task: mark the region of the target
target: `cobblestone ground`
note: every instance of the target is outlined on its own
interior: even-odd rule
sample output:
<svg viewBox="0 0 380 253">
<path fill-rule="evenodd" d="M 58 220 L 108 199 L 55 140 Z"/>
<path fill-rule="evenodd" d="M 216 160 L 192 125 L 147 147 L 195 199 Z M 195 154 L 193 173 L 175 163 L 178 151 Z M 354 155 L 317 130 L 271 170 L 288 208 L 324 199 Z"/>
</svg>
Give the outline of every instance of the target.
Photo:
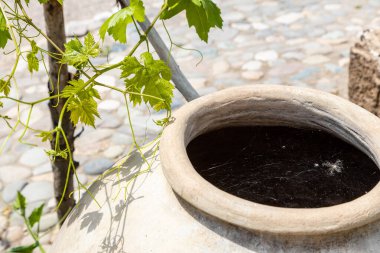
<svg viewBox="0 0 380 253">
<path fill-rule="evenodd" d="M 197 65 L 200 60 L 199 54 L 194 51 L 184 50 L 174 47 L 173 53 L 183 71 L 200 94 L 206 94 L 229 87 L 241 85 L 270 84 L 281 84 L 316 88 L 345 97 L 347 88 L 347 67 L 349 60 L 349 49 L 363 29 L 380 26 L 380 1 L 324 1 L 314 0 L 292 1 L 279 1 L 226 0 L 218 2 L 222 9 L 224 21 L 224 31 L 213 31 L 208 45 L 200 41 L 193 30 L 189 30 L 183 15 L 167 23 L 174 42 L 186 48 L 195 48 L 203 53 L 203 61 Z M 46 203 L 41 225 L 42 231 L 49 231 L 42 237 L 42 242 L 48 249 L 57 231 L 57 217 L 53 211 L 55 204 L 53 196 L 52 174 L 50 164 L 43 150 L 48 146 L 35 147 L 18 143 L 17 139 L 22 132 L 21 126 L 7 143 L 0 160 L 0 252 L 11 246 L 30 243 L 31 239 L 26 233 L 21 217 L 11 211 L 10 204 L 14 201 L 17 191 L 21 190 L 29 202 L 28 212 L 41 203 Z M 105 90 L 100 90 L 103 100 L 99 105 L 102 117 L 96 122 L 97 130 L 87 128 L 76 142 L 76 158 L 80 163 L 78 174 L 83 183 L 91 181 L 95 176 L 109 167 L 128 150 L 132 141 L 121 96 Z M 84 1 L 65 0 L 67 29 L 69 35 L 85 33 L 87 30 L 96 31 L 104 20 L 116 7 L 112 1 L 92 0 L 89 8 L 85 7 Z M 23 98 L 31 101 L 46 96 L 46 75 L 42 71 L 31 76 L 26 70 L 26 64 L 22 63 L 17 72 L 19 91 Z M 132 110 L 134 126 L 138 137 L 153 136 L 158 130 L 152 120 L 163 115 L 151 114 L 144 106 Z M 106 40 L 105 44 L 110 50 L 109 56 L 96 59 L 97 64 L 119 61 L 128 51 L 130 47 Z M 45 103 L 33 109 L 31 124 L 35 128 L 49 129 L 50 125 L 49 113 Z M 115 70 L 99 78 L 102 82 L 110 85 L 123 86 Z M 12 57 L 1 55 L 0 74 L 7 73 L 11 65 Z M 43 26 L 41 6 L 31 6 L 31 15 L 38 24 Z M 18 109 L 15 103 L 7 102 L 2 110 L 6 115 L 16 117 Z M 174 110 L 186 102 L 177 92 L 173 104 Z M 0 142 L 4 141 L 9 131 L 1 121 L 0 130 Z M 159 1 L 149 1 L 150 14 L 155 14 L 159 7 Z M 129 42 L 132 46 L 139 39 L 132 29 L 129 33 Z M 24 140 L 30 143 L 38 143 L 38 139 L 27 133 Z M 28 112 L 27 108 L 20 106 L 21 119 L 26 119 Z M 158 30 L 167 41 L 162 25 L 158 23 Z M 44 40 L 38 43 L 43 46 Z"/>
</svg>

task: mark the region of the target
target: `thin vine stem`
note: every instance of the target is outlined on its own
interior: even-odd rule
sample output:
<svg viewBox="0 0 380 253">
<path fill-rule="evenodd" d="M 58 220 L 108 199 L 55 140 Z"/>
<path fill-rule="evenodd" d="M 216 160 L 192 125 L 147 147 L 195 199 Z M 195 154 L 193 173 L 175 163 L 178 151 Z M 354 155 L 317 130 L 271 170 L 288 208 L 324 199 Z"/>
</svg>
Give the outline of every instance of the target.
<svg viewBox="0 0 380 253">
<path fill-rule="evenodd" d="M 36 235 L 33 231 L 29 223 L 29 222 L 26 217 L 25 215 L 26 214 L 22 215 L 23 219 L 29 234 L 30 234 L 37 244 L 39 249 L 41 252 L 42 253 L 46 253 L 45 249 L 44 249 L 39 241 L 38 237 Z"/>
<path fill-rule="evenodd" d="M 16 2 L 20 8 L 22 12 L 25 17 L 26 18 L 22 20 L 24 21 L 31 26 L 43 36 L 56 50 L 62 54 L 64 53 L 61 48 L 54 43 L 45 33 L 32 22 L 32 20 L 27 14 L 23 6 L 19 0 L 16 1 Z"/>
</svg>

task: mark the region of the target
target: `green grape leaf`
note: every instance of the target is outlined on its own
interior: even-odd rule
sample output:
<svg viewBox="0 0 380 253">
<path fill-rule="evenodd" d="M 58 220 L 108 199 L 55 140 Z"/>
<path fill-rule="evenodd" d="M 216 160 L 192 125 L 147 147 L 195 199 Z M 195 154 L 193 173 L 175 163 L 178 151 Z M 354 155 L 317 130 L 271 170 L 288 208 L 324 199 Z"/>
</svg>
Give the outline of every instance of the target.
<svg viewBox="0 0 380 253">
<path fill-rule="evenodd" d="M 8 96 L 10 92 L 10 82 L 8 81 L 6 81 L 2 79 L 0 79 L 0 93 L 4 93 L 6 97 L 7 96 Z"/>
<path fill-rule="evenodd" d="M 154 82 L 148 82 L 144 90 L 144 94 L 149 95 L 151 96 L 147 97 L 149 96 L 144 96 L 143 98 L 145 103 L 149 103 L 152 107 L 154 109 L 157 111 L 164 110 L 169 110 L 172 100 L 174 85 L 168 81 L 164 79 L 158 79 Z M 156 98 L 159 98 L 163 100 L 157 100 Z"/>
<path fill-rule="evenodd" d="M 36 71 L 40 70 L 39 69 L 39 63 L 38 59 L 34 53 L 31 52 L 27 54 L 28 70 L 31 72 L 29 73 L 33 73 L 33 70 Z"/>
<path fill-rule="evenodd" d="M 157 120 L 153 120 L 156 125 L 161 126 L 163 127 L 168 125 L 171 121 L 173 119 L 169 116 L 170 117 L 166 117 L 162 119 Z"/>
<path fill-rule="evenodd" d="M 35 136 L 42 138 L 42 142 L 47 142 L 45 141 L 52 140 L 53 138 L 53 131 L 41 131 L 40 133 Z"/>
<path fill-rule="evenodd" d="M 168 0 L 168 8 L 161 14 L 160 18 L 163 19 L 169 19 L 186 9 L 187 5 L 189 4 L 190 0 Z"/>
<path fill-rule="evenodd" d="M 44 204 L 41 204 L 39 207 L 34 209 L 28 218 L 29 223 L 31 227 L 35 226 L 33 225 L 39 222 L 40 221 L 43 210 Z"/>
<path fill-rule="evenodd" d="M 33 39 L 31 42 L 32 53 L 35 54 L 37 54 L 39 49 L 35 41 Z"/>
<path fill-rule="evenodd" d="M 45 150 L 45 153 L 51 157 L 55 158 L 56 157 L 61 157 L 65 159 L 67 159 L 68 155 L 68 154 L 67 150 L 57 150 L 59 151 L 53 150 Z"/>
<path fill-rule="evenodd" d="M 37 1 L 41 4 L 44 4 L 48 2 L 50 0 L 39 0 Z M 62 5 L 62 2 L 58 1 L 61 5 Z"/>
<path fill-rule="evenodd" d="M 170 106 L 172 101 L 174 86 L 170 83 L 171 75 L 170 69 L 162 60 L 154 60 L 152 55 L 148 52 L 146 52 L 141 54 L 139 62 L 134 56 L 128 56 L 123 60 L 121 78 L 123 78 L 126 85 L 126 90 L 129 94 L 130 101 L 135 105 L 139 104 L 143 101 L 148 104 L 154 109 L 158 111 L 163 109 L 170 110 Z"/>
<path fill-rule="evenodd" d="M 164 12 L 161 16 L 162 19 L 168 19 L 176 15 L 182 11 L 186 9 L 186 16 L 188 23 L 189 27 L 194 26 L 197 33 L 201 40 L 208 42 L 208 35 L 211 28 L 215 27 L 222 28 L 223 24 L 223 21 L 221 17 L 221 12 L 219 8 L 213 1 L 209 0 L 169 0 L 168 3 L 169 6 L 167 11 Z"/>
<path fill-rule="evenodd" d="M 16 210 L 20 210 L 22 216 L 24 216 L 25 215 L 26 201 L 25 197 L 21 194 L 22 193 L 18 191 L 17 193 L 17 197 L 13 205 L 13 208 Z"/>
<path fill-rule="evenodd" d="M 131 0 L 129 6 L 122 9 L 115 13 L 109 18 L 104 22 L 99 31 L 100 37 L 104 40 L 106 33 L 113 37 L 115 41 L 119 41 L 122 43 L 127 43 L 127 37 L 126 32 L 128 24 L 132 23 L 133 21 L 132 17 L 138 21 L 143 22 L 145 18 L 145 9 L 142 0 Z"/>
<path fill-rule="evenodd" d="M 67 108 L 71 113 L 70 116 L 72 122 L 76 125 L 79 121 L 87 125 L 95 126 L 95 117 L 100 117 L 97 108 L 97 103 L 94 98 L 100 99 L 100 96 L 97 90 L 92 87 L 89 87 L 84 89 L 85 83 L 82 79 L 77 80 L 71 80 L 68 86 L 65 87 L 62 92 L 62 97 L 66 98 L 70 98 Z"/>
<path fill-rule="evenodd" d="M 210 0 L 201 0 L 203 8 L 204 8 L 207 16 L 208 23 L 210 26 L 211 27 L 215 27 L 222 28 L 223 24 L 223 20 L 221 16 L 221 11 L 217 5 L 213 2 Z"/>
<path fill-rule="evenodd" d="M 70 117 L 72 121 L 75 125 L 78 124 L 79 121 L 87 125 L 93 126 L 95 129 L 95 116 L 99 118 L 100 117 L 97 108 L 97 104 L 96 102 L 93 98 L 83 99 L 76 98 L 68 104 L 68 109 L 71 113 Z"/>
<path fill-rule="evenodd" d="M 69 81 L 69 83 L 70 85 L 65 86 L 65 87 L 62 91 L 61 96 L 64 98 L 68 98 L 77 94 L 80 93 L 83 88 L 84 88 L 85 84 L 84 80 L 80 79 L 78 80 L 73 80 Z"/>
<path fill-rule="evenodd" d="M 80 79 L 78 80 L 73 80 L 69 81 L 69 85 L 65 86 L 65 87 L 62 92 L 61 96 L 65 98 L 76 95 L 83 98 L 90 97 L 94 97 L 98 99 L 102 99 L 101 98 L 97 90 L 92 87 L 89 87 L 85 89 L 82 88 L 84 88 L 86 84 L 85 84 L 84 80 Z"/>
<path fill-rule="evenodd" d="M 27 246 L 22 246 L 14 247 L 9 250 L 9 252 L 18 253 L 32 253 L 34 249 L 38 247 L 39 243 L 37 242 L 34 243 Z"/>
<path fill-rule="evenodd" d="M 93 58 L 98 56 L 100 52 L 99 44 L 95 42 L 93 35 L 89 32 L 84 39 L 84 46 L 76 37 L 64 45 L 65 47 L 65 51 L 62 58 L 61 62 L 67 64 L 72 65 L 77 68 L 83 68 L 91 57 Z"/>
<path fill-rule="evenodd" d="M 5 17 L 3 12 L 0 9 L 0 48 L 5 48 L 6 45 L 8 40 L 11 40 L 11 38 L 7 25 Z"/>
<path fill-rule="evenodd" d="M 10 34 L 9 34 L 8 30 L 1 30 L 0 28 L 0 48 L 5 48 L 6 45 L 8 40 L 12 39 L 11 38 Z"/>
</svg>

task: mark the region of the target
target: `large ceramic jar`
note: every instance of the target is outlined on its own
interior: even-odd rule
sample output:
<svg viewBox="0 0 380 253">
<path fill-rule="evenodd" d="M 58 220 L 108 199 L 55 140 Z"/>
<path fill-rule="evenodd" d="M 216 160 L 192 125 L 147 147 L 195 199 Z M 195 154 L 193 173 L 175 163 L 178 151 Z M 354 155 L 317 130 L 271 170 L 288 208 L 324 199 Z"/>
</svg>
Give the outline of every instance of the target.
<svg viewBox="0 0 380 253">
<path fill-rule="evenodd" d="M 194 169 L 186 151 L 186 147 L 190 141 L 201 134 L 211 130 L 229 126 L 254 125 L 275 125 L 317 128 L 330 133 L 360 149 L 377 164 L 380 157 L 380 122 L 378 118 L 361 108 L 344 99 L 317 90 L 282 86 L 255 85 L 228 89 L 197 99 L 180 108 L 174 115 L 173 121 L 164 131 L 160 144 L 159 153 L 154 152 L 155 147 L 146 147 L 144 151 L 145 160 L 135 150 L 127 160 L 119 163 L 119 168 L 100 181 L 93 184 L 90 189 L 97 202 L 87 193 L 68 217 L 54 243 L 51 252 L 60 253 L 126 252 L 131 253 L 185 253 L 208 252 L 216 253 L 247 252 L 378 252 L 380 248 L 380 226 L 378 220 L 380 216 L 380 185 L 376 185 L 372 190 L 360 197 L 342 204 L 319 208 L 283 208 L 255 203 L 230 194 L 208 182 Z M 151 171 L 135 177 L 134 176 L 146 170 Z M 147 166 L 145 159 L 150 162 L 152 167 Z"/>
</svg>

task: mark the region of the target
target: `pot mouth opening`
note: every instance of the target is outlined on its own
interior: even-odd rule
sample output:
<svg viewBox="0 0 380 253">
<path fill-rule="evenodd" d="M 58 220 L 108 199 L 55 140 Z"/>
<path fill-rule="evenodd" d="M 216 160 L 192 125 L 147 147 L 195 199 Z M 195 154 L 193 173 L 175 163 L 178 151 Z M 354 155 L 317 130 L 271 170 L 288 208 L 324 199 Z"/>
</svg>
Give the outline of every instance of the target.
<svg viewBox="0 0 380 253">
<path fill-rule="evenodd" d="M 351 201 L 369 192 L 380 180 L 380 171 L 374 162 L 360 150 L 344 141 L 324 131 L 308 127 L 298 128 L 284 126 L 244 125 L 246 126 L 230 126 L 204 133 L 192 140 L 187 146 L 187 154 L 195 170 L 206 180 L 221 190 L 246 200 L 265 205 L 289 208 L 315 208 L 333 206 Z"/>
<path fill-rule="evenodd" d="M 161 164 L 168 183 L 179 196 L 199 210 L 224 221 L 251 230 L 278 234 L 297 235 L 316 235 L 329 234 L 352 229 L 368 224 L 380 218 L 380 194 L 378 160 L 380 156 L 380 132 L 379 119 L 363 109 L 339 97 L 323 92 L 304 88 L 280 86 L 256 85 L 228 89 L 195 100 L 180 108 L 174 115 L 174 122 L 165 129 L 161 140 L 160 149 Z M 371 173 L 375 172 L 371 182 L 362 192 L 336 203 L 325 203 L 309 206 L 272 204 L 242 197 L 229 191 L 213 182 L 198 169 L 188 152 L 193 142 L 205 134 L 222 131 L 215 139 L 222 141 L 216 144 L 223 148 L 222 140 L 228 136 L 223 131 L 229 128 L 262 128 L 262 131 L 275 128 L 295 129 L 299 131 L 315 131 L 332 139 L 343 143 L 366 158 L 371 167 Z M 332 174 L 338 178 L 342 170 L 339 160 L 332 157 L 318 164 L 325 172 L 325 176 Z M 207 158 L 213 147 L 202 144 Z M 237 182 L 237 191 L 242 190 L 241 182 Z M 347 168 L 347 162 L 341 161 L 343 169 Z M 355 172 L 355 164 L 349 169 Z"/>
</svg>

